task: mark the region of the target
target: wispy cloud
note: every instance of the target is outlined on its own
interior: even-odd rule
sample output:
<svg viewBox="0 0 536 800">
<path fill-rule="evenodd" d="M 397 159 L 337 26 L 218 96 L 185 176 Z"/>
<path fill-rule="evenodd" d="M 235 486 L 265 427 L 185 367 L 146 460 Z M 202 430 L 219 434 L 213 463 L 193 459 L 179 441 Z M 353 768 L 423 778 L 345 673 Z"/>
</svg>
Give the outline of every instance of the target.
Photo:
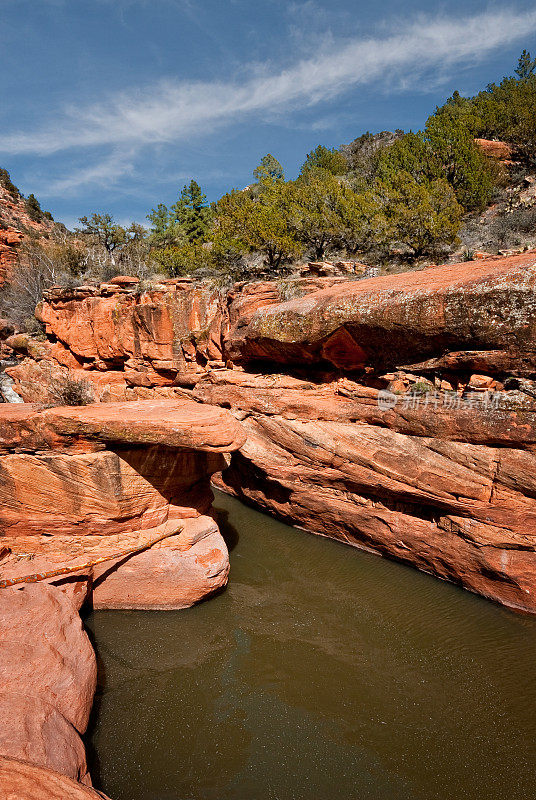
<svg viewBox="0 0 536 800">
<path fill-rule="evenodd" d="M 456 20 L 440 19 L 416 22 L 402 32 L 379 39 L 354 39 L 325 50 L 314 58 L 302 61 L 279 73 L 257 68 L 251 76 L 235 82 L 189 82 L 166 80 L 144 89 L 138 89 L 113 96 L 106 101 L 83 108 L 73 105 L 58 114 L 53 124 L 29 133 L 23 131 L 0 134 L 0 152 L 13 154 L 31 153 L 44 155 L 70 148 L 110 145 L 161 143 L 187 138 L 216 125 L 276 109 L 287 110 L 298 105 L 311 105 L 333 97 L 355 85 L 380 80 L 389 81 L 403 69 L 421 70 L 436 65 L 447 66 L 463 60 L 480 58 L 497 48 L 525 36 L 536 29 L 536 11 L 521 13 L 504 10 Z"/>
<path fill-rule="evenodd" d="M 172 79 L 110 96 L 104 101 L 84 107 L 73 104 L 56 112 L 53 119 L 38 130 L 0 133 L 0 152 L 12 155 L 31 154 L 44 156 L 70 149 L 106 147 L 114 149 L 110 158 L 56 183 L 56 191 L 69 190 L 79 183 L 110 179 L 109 167 L 113 166 L 115 177 L 130 171 L 135 153 L 144 146 L 192 140 L 225 124 L 242 122 L 249 118 L 265 118 L 275 113 L 284 114 L 327 101 L 360 84 L 397 85 L 410 73 L 416 82 L 419 76 L 430 70 L 444 71 L 456 64 L 482 59 L 497 49 L 524 38 L 536 30 L 536 11 L 519 12 L 503 9 L 455 19 L 442 17 L 416 20 L 405 28 L 377 38 L 353 38 L 335 42 L 329 37 L 326 45 L 316 50 L 315 58 L 305 58 L 279 72 L 270 65 L 251 65 L 243 70 L 239 78 L 230 81 L 194 82 Z M 126 148 L 128 155 L 117 159 L 116 153 Z"/>
<path fill-rule="evenodd" d="M 135 150 L 126 151 L 114 149 L 111 154 L 91 165 L 80 169 L 71 170 L 65 177 L 53 179 L 40 188 L 35 189 L 39 195 L 45 197 L 52 197 L 61 194 L 68 194 L 82 185 L 86 186 L 91 184 L 100 185 L 104 183 L 111 185 L 124 175 L 134 172 L 134 162 Z"/>
</svg>

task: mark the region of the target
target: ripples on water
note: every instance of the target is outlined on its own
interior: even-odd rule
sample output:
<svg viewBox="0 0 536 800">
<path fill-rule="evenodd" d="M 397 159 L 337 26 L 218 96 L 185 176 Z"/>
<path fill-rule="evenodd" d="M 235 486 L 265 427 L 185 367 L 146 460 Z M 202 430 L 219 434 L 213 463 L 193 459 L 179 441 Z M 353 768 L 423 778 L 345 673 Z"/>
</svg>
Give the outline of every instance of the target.
<svg viewBox="0 0 536 800">
<path fill-rule="evenodd" d="M 89 744 L 93 782 L 115 800 L 453 800 L 499 800 L 535 797 L 536 620 L 522 617 L 412 569 L 291 528 L 218 493 L 216 504 L 231 551 L 231 576 L 228 591 L 190 610 L 174 612 L 97 612 L 87 620 L 99 655 L 99 684 Z"/>
</svg>

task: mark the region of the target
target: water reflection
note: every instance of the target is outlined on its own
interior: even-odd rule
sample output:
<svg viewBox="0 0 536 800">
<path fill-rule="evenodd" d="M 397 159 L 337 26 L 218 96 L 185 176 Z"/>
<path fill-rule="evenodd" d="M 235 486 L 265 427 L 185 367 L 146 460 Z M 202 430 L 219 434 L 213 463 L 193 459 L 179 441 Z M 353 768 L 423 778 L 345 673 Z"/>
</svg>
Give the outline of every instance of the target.
<svg viewBox="0 0 536 800">
<path fill-rule="evenodd" d="M 361 800 L 451 800 L 455 798 L 502 800 L 507 796 L 534 797 L 536 786 L 534 730 L 536 623 L 411 569 L 293 529 L 260 514 L 221 494 L 215 500 L 231 547 L 231 581 L 227 592 L 187 612 L 99 612 L 88 620 L 98 650 L 100 679 L 91 737 L 94 783 L 116 800 Z"/>
</svg>

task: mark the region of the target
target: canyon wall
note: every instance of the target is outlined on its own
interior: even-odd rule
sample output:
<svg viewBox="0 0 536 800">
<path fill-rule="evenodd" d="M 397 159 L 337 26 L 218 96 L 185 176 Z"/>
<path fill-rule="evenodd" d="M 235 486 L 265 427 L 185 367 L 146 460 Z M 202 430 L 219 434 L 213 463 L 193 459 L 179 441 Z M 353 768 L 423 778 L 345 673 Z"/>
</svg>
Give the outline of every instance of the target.
<svg viewBox="0 0 536 800">
<path fill-rule="evenodd" d="M 10 372 L 25 400 L 44 398 L 50 376 L 60 370 L 89 380 L 99 398 L 184 397 L 231 410 L 249 436 L 217 480 L 221 487 L 293 524 L 402 561 L 516 609 L 535 612 L 536 495 L 531 476 L 534 469 L 536 342 L 536 252 L 446 266 L 364 280 L 302 279 L 290 285 L 271 283 L 240 284 L 225 294 L 178 280 L 142 292 L 133 279 L 119 279 L 117 284 L 50 293 L 38 311 L 48 334 L 43 343 L 14 336 L 7 340 L 21 360 Z"/>
<path fill-rule="evenodd" d="M 343 284 L 257 311 L 247 325 L 238 325 L 226 344 L 228 356 L 246 367 L 272 371 L 272 376 L 232 372 L 208 376 L 194 388 L 197 399 L 231 408 L 247 430 L 248 441 L 219 480 L 228 491 L 305 528 L 399 560 L 521 611 L 536 612 L 536 497 L 532 477 L 536 468 L 536 395 L 505 390 L 505 378 L 515 375 L 533 393 L 536 368 L 536 253 L 511 258 L 432 268 L 417 272 Z"/>
<path fill-rule="evenodd" d="M 342 278 L 299 278 L 288 283 L 262 282 L 237 284 L 230 292 L 219 291 L 207 284 L 196 284 L 186 279 L 170 279 L 144 288 L 136 278 L 120 276 L 105 285 L 49 290 L 35 314 L 45 327 L 47 339 L 40 342 L 23 334 L 8 337 L 4 343 L 21 358 L 20 364 L 7 370 L 15 382 L 15 389 L 26 402 L 47 402 L 50 382 L 68 373 L 72 378 L 90 383 L 95 399 L 102 402 L 174 397 L 181 394 L 180 388 L 191 388 L 211 369 L 224 367 L 226 358 L 225 343 L 239 325 L 245 324 L 259 308 L 281 301 L 288 290 L 299 296 L 319 288 L 340 283 Z"/>
</svg>

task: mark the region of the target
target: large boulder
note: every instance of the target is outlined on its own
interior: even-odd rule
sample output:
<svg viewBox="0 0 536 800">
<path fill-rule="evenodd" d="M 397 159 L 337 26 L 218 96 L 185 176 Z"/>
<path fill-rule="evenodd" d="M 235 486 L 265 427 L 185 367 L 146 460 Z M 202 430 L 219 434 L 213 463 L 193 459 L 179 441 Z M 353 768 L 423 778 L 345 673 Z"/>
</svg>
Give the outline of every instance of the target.
<svg viewBox="0 0 536 800">
<path fill-rule="evenodd" d="M 68 596 L 54 587 L 42 583 L 20 587 L 3 588 L 0 593 L 0 755 L 16 758 L 58 771 L 78 781 L 90 783 L 83 744 L 79 734 L 86 731 L 96 685 L 96 658 L 76 608 Z"/>
<path fill-rule="evenodd" d="M 531 252 L 514 257 L 433 267 L 414 272 L 343 283 L 297 299 L 259 309 L 245 326 L 237 325 L 234 333 L 227 341 L 227 355 L 236 362 L 249 363 L 261 360 L 290 366 L 327 364 L 342 371 L 362 370 L 367 367 L 383 369 L 439 357 L 454 351 L 472 351 L 501 353 L 500 371 L 515 374 L 529 374 L 536 371 L 536 252 Z"/>
</svg>

